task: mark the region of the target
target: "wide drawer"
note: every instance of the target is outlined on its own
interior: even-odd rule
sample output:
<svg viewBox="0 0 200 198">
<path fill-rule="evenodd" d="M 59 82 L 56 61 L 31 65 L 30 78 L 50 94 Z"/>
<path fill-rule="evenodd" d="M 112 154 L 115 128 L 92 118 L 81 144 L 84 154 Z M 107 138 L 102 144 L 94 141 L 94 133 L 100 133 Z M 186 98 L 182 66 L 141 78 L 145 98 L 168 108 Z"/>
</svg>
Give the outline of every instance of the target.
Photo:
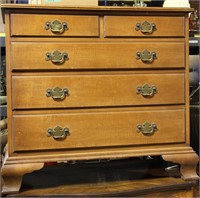
<svg viewBox="0 0 200 198">
<path fill-rule="evenodd" d="M 184 37 L 185 35 L 185 21 L 184 17 L 177 17 L 151 16 L 105 16 L 104 19 L 104 36 L 107 37 L 161 37 Z"/>
<path fill-rule="evenodd" d="M 13 109 L 23 109 L 46 108 L 57 108 L 80 107 L 112 106 L 122 106 L 160 104 L 182 104 L 185 102 L 184 93 L 184 81 L 185 77 L 184 74 L 114 74 L 112 75 L 108 73 L 107 74 L 97 75 L 93 74 L 77 75 L 59 75 L 39 76 L 14 76 L 12 79 L 12 105 Z"/>
<path fill-rule="evenodd" d="M 11 36 L 58 36 L 81 37 L 98 37 L 99 35 L 99 17 L 97 16 L 88 16 L 60 15 L 55 15 L 23 14 L 12 14 L 11 17 Z"/>
<path fill-rule="evenodd" d="M 11 46 L 11 69 L 16 70 L 23 70 L 27 69 L 38 70 L 44 70 L 79 69 L 101 69 L 108 68 L 112 69 L 119 68 L 117 69 L 135 68 L 139 69 L 150 68 L 185 68 L 185 46 L 183 42 L 142 42 L 138 42 L 126 43 L 122 42 L 110 43 L 58 43 L 48 42 L 42 43 L 38 42 L 32 43 L 22 43 L 14 42 Z"/>
<path fill-rule="evenodd" d="M 101 147 L 123 146 L 142 145 L 155 144 L 178 143 L 185 142 L 185 114 L 184 110 L 167 110 L 137 111 L 129 110 L 131 111 L 101 112 L 69 113 L 65 114 L 30 115 L 17 115 L 12 118 L 13 136 L 14 151 L 27 151 L 36 150 L 63 149 L 78 148 Z"/>
</svg>

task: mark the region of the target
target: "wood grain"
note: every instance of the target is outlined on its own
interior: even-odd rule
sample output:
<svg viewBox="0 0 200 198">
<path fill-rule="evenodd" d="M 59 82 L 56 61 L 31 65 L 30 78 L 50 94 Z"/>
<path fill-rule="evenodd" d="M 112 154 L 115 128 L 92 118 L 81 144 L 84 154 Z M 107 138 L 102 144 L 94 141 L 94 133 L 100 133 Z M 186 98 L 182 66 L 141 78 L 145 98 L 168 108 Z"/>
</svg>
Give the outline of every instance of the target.
<svg viewBox="0 0 200 198">
<path fill-rule="evenodd" d="M 171 68 L 185 68 L 185 60 L 184 55 L 185 51 L 183 42 L 148 42 L 144 41 L 139 43 L 135 42 L 117 42 L 117 40 L 113 43 L 100 42 L 94 43 L 87 42 L 75 43 L 66 43 L 61 40 L 61 42 L 52 43 L 52 42 L 43 43 L 39 42 L 27 42 L 14 42 L 11 44 L 12 54 L 12 70 L 37 70 L 42 70 L 79 69 L 128 69 L 132 68 L 141 69 L 148 69 Z M 68 55 L 68 59 L 62 64 L 54 64 L 50 61 L 45 61 L 47 52 L 54 53 L 52 52 L 58 49 L 61 53 L 66 52 Z M 136 52 L 142 52 L 146 49 L 150 52 L 156 52 L 157 57 L 154 61 L 150 63 L 141 61 L 136 59 Z"/>
<path fill-rule="evenodd" d="M 108 14 L 108 12 L 117 11 L 121 11 L 126 12 L 130 14 L 128 11 L 133 11 L 137 13 L 143 12 L 147 14 L 148 15 L 152 14 L 147 12 L 149 11 L 154 12 L 160 14 L 167 13 L 168 16 L 170 14 L 168 13 L 176 14 L 176 16 L 179 12 L 182 15 L 192 11 L 194 9 L 190 8 L 184 8 L 178 7 L 174 8 L 152 7 L 129 7 L 123 6 L 125 7 L 104 6 L 75 6 L 77 7 L 69 6 L 59 6 L 39 5 L 27 5 L 25 4 L 18 5 L 20 4 L 14 6 L 14 8 L 19 11 L 18 9 L 22 9 L 22 10 L 24 13 L 27 9 L 30 14 L 31 11 L 34 12 L 34 9 L 42 10 L 45 9 L 47 13 L 49 9 L 51 12 L 53 9 L 54 13 L 56 11 L 62 12 L 63 10 L 72 11 L 101 11 L 99 12 L 107 11 Z M 13 4 L 2 4 L 2 6 L 4 12 L 4 9 L 8 8 L 12 9 L 13 8 Z M 162 13 L 159 12 L 163 11 L 162 12 Z"/>
<path fill-rule="evenodd" d="M 75 15 L 77 16 L 63 15 L 40 15 L 28 14 L 24 15 L 18 14 L 12 14 L 11 17 L 11 36 L 56 36 L 81 37 L 98 37 L 99 35 L 99 17 L 97 16 L 81 16 Z M 54 22 L 52 21 L 57 20 L 61 22 L 61 23 L 65 22 L 67 25 L 67 30 L 62 33 L 53 33 L 52 31 L 48 30 L 45 29 L 45 23 L 48 22 Z M 34 21 L 34 23 L 30 22 Z"/>
<path fill-rule="evenodd" d="M 164 160 L 171 161 L 175 163 L 179 163 L 181 166 L 180 171 L 184 180 L 198 180 L 199 178 L 199 176 L 197 174 L 196 168 L 199 161 L 199 159 L 198 155 L 194 152 L 193 153 L 187 154 L 169 155 L 164 155 L 162 156 Z"/>
<path fill-rule="evenodd" d="M 89 113 L 54 114 L 46 115 L 24 116 L 15 116 L 13 119 L 13 143 L 14 151 L 48 150 L 49 149 L 59 149 L 101 147 L 144 145 L 153 144 L 180 143 L 185 141 L 184 118 L 184 110 L 170 111 L 165 111 L 141 111 L 115 112 Z M 47 137 L 47 129 L 59 126 L 63 128 L 68 128 L 71 134 L 66 139 L 56 140 L 52 137 Z M 148 136 L 138 132 L 137 125 L 145 123 L 145 122 L 156 123 L 157 129 L 154 134 Z"/>
<path fill-rule="evenodd" d="M 198 197 L 193 188 L 198 189 L 198 182 L 186 182 L 177 177 L 169 177 L 167 172 L 162 168 L 166 166 L 159 158 L 155 158 L 152 160 L 147 160 L 136 158 L 131 158 L 129 159 L 97 162 L 93 161 L 88 163 L 83 161 L 83 162 L 72 164 L 66 164 L 62 163 L 52 166 L 45 166 L 42 170 L 29 174 L 24 177 L 20 193 L 12 195 L 11 197 L 23 197 L 36 196 L 41 197 L 45 196 L 66 197 L 86 197 L 90 196 L 95 197 L 181 197 L 179 198 L 186 197 L 190 198 L 193 197 Z M 176 169 L 176 175 L 178 176 L 178 172 Z M 51 174 L 47 173 L 51 172 Z"/>
<path fill-rule="evenodd" d="M 3 188 L 7 194 L 19 190 L 20 185 L 23 174 L 34 169 L 32 165 L 37 164 L 38 170 L 44 162 L 54 161 L 108 159 L 163 155 L 165 159 L 180 163 L 183 179 L 192 180 L 198 180 L 195 170 L 198 161 L 197 156 L 189 145 L 189 95 L 188 34 L 188 13 L 193 10 L 189 8 L 144 8 L 122 7 L 64 7 L 28 5 L 3 5 L 3 12 L 5 16 L 6 26 L 7 72 L 8 110 L 8 152 L 3 165 L 4 178 L 5 182 Z M 154 34 L 144 37 L 140 35 L 136 37 L 129 31 L 132 20 L 141 17 L 141 19 L 155 20 L 158 27 Z M 61 35 L 55 35 L 43 29 L 46 20 L 54 20 L 56 15 L 62 21 L 66 19 L 70 29 Z M 63 100 L 58 102 L 46 97 L 46 89 L 56 86 L 67 86 L 71 94 Z M 53 128 L 59 125 L 70 129 L 71 135 L 62 141 L 56 141 L 51 137 L 47 137 L 47 131 L 49 127 Z M 136 86 L 141 85 L 148 82 L 150 86 L 158 86 L 158 92 L 151 98 L 144 98 L 139 95 L 135 95 Z M 155 121 L 159 129 L 151 136 L 145 136 L 135 130 L 138 123 L 142 124 L 147 121 L 151 123 Z M 46 52 L 51 53 L 56 50 L 68 53 L 68 59 L 62 64 L 57 65 L 46 59 Z M 146 50 L 156 53 L 156 59 L 150 63 L 144 62 L 136 58 L 136 52 Z M 109 22 L 109 17 L 117 23 L 115 25 Z M 118 20 L 122 19 L 120 24 L 118 29 Z"/>
<path fill-rule="evenodd" d="M 30 163 L 14 165 L 14 164 L 9 165 L 5 165 L 8 155 L 7 150 L 5 155 L 3 163 L 1 169 L 1 177 L 3 182 L 2 189 L 2 194 L 13 193 L 14 193 L 18 192 L 21 186 L 22 178 L 24 174 L 33 172 L 33 171 L 41 169 L 44 165 L 44 163 Z"/>
<path fill-rule="evenodd" d="M 138 16 L 105 16 L 104 18 L 105 32 L 105 37 L 157 37 L 175 37 L 180 36 L 178 37 L 183 37 L 185 36 L 184 17 L 159 17 L 159 18 L 155 16 L 140 16 L 138 19 Z M 140 31 L 136 31 L 135 27 L 136 27 L 137 22 L 141 24 L 146 21 L 150 24 L 153 23 L 156 25 L 156 30 L 151 33 L 143 33 Z"/>
<path fill-rule="evenodd" d="M 111 72 L 104 75 L 72 75 L 74 76 L 67 75 L 31 76 L 14 76 L 12 79 L 13 109 L 25 109 L 52 108 L 87 107 L 121 106 L 155 105 L 174 104 L 185 104 L 184 91 L 184 74 L 137 74 L 111 75 Z M 56 87 L 69 90 L 69 96 L 67 96 L 61 100 L 55 100 L 51 97 L 46 97 L 47 89 L 52 89 Z M 157 92 L 151 97 L 145 97 L 138 93 L 137 92 L 137 86 L 141 87 L 145 85 L 156 86 Z"/>
</svg>

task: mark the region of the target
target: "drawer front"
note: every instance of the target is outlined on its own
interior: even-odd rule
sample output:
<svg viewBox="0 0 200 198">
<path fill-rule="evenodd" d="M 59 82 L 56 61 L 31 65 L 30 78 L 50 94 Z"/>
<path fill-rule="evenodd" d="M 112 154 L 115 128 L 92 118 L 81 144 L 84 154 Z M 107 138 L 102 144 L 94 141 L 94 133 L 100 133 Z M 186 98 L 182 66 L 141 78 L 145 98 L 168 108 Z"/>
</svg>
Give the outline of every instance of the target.
<svg viewBox="0 0 200 198">
<path fill-rule="evenodd" d="M 162 104 L 182 104 L 185 102 L 184 95 L 184 74 L 120 74 L 88 75 L 67 75 L 33 76 L 14 76 L 12 79 L 12 94 L 13 98 L 12 105 L 13 109 L 55 108 L 80 107 L 109 106 L 124 106 L 139 105 Z"/>
<path fill-rule="evenodd" d="M 108 68 L 112 69 L 119 68 L 117 69 L 135 68 L 139 69 L 150 68 L 185 68 L 185 60 L 184 56 L 185 52 L 185 47 L 183 42 L 145 42 L 137 43 L 139 42 L 127 43 L 38 43 L 17 43 L 13 42 L 11 46 L 11 52 L 12 50 L 11 59 L 12 59 L 11 66 L 12 70 L 24 70 L 29 69 L 36 70 L 48 70 L 77 69 L 91 69 Z"/>
<path fill-rule="evenodd" d="M 107 37 L 184 37 L 185 35 L 185 21 L 184 17 L 171 17 L 139 16 L 106 16 L 104 19 L 104 36 Z"/>
<path fill-rule="evenodd" d="M 97 16 L 85 16 L 63 15 L 46 15 L 22 14 L 24 15 L 18 14 L 12 14 L 11 17 L 11 36 L 58 36 L 81 37 L 99 37 L 99 17 Z"/>
<path fill-rule="evenodd" d="M 64 149 L 77 148 L 102 147 L 142 145 L 155 144 L 178 143 L 185 142 L 185 130 L 184 125 L 185 114 L 184 110 L 135 111 L 129 110 L 131 111 L 111 112 L 96 112 L 74 113 L 62 114 L 40 115 L 29 115 L 14 116 L 12 120 L 13 132 L 14 137 L 13 141 L 14 147 L 14 151 L 49 150 L 50 149 Z"/>
</svg>

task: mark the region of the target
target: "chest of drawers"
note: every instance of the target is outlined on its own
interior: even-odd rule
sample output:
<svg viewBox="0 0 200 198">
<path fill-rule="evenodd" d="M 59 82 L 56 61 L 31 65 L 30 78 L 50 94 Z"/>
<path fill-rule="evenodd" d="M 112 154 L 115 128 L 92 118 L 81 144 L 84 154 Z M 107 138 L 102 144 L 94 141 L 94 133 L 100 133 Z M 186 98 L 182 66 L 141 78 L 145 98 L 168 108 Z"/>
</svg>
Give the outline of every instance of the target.
<svg viewBox="0 0 200 198">
<path fill-rule="evenodd" d="M 182 177 L 186 180 L 198 179 L 195 169 L 199 158 L 190 146 L 189 117 L 188 44 L 188 14 L 192 9 L 167 8 L 95 7 L 62 7 L 15 5 L 3 5 L 3 10 L 5 14 L 6 32 L 8 105 L 8 149 L 4 159 L 2 170 L 3 184 L 3 193 L 10 193 L 19 191 L 23 175 L 42 168 L 45 162 L 75 160 L 83 160 L 120 158 L 161 155 L 164 160 L 180 164 Z"/>
</svg>

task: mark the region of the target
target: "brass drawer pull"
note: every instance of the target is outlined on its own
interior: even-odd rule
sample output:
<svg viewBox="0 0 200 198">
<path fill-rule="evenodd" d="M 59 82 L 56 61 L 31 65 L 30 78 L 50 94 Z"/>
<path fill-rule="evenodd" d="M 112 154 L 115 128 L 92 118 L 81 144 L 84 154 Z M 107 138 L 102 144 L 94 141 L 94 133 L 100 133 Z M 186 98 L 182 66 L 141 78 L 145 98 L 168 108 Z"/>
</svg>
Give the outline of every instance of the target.
<svg viewBox="0 0 200 198">
<path fill-rule="evenodd" d="M 52 89 L 47 89 L 46 94 L 47 97 L 51 97 L 55 100 L 62 100 L 67 96 L 69 96 L 69 92 L 68 89 L 64 88 L 65 89 L 58 88 L 60 87 L 56 87 Z"/>
<path fill-rule="evenodd" d="M 146 122 L 142 124 L 138 124 L 137 126 L 137 130 L 138 132 L 142 132 L 143 135 L 149 136 L 154 134 L 155 132 L 156 130 L 157 132 L 157 125 L 154 123 L 150 124 L 149 122 Z"/>
<path fill-rule="evenodd" d="M 65 61 L 69 59 L 68 56 L 69 55 L 65 52 L 61 53 L 60 51 L 56 50 L 51 53 L 49 52 L 46 53 L 45 60 L 47 61 L 51 60 L 52 63 L 57 64 L 61 64 L 65 62 Z"/>
<path fill-rule="evenodd" d="M 45 29 L 48 30 L 50 29 L 52 33 L 59 34 L 63 33 L 65 30 L 68 30 L 68 26 L 66 22 L 62 22 L 62 24 L 59 20 L 55 20 L 51 22 L 47 21 L 45 24 Z"/>
<path fill-rule="evenodd" d="M 148 63 L 152 63 L 157 57 L 157 56 L 156 52 L 149 52 L 149 51 L 145 49 L 143 52 L 136 52 L 136 58 L 137 60 L 141 59 L 143 62 Z"/>
<path fill-rule="evenodd" d="M 63 128 L 59 126 L 55 127 L 53 130 L 53 128 L 49 128 L 47 131 L 47 135 L 48 137 L 52 137 L 56 140 L 60 140 L 64 139 L 68 136 L 70 135 L 69 129 L 67 128 Z"/>
<path fill-rule="evenodd" d="M 142 33 L 146 33 L 150 34 L 157 30 L 156 28 L 156 24 L 154 23 L 150 23 L 146 21 L 142 22 L 144 23 L 137 23 L 135 27 L 136 32 L 137 31 L 141 31 Z"/>
<path fill-rule="evenodd" d="M 157 87 L 155 86 L 150 86 L 147 84 L 142 85 L 144 86 L 138 86 L 136 89 L 136 93 L 139 94 L 140 94 L 145 97 L 150 97 L 157 93 Z"/>
</svg>

